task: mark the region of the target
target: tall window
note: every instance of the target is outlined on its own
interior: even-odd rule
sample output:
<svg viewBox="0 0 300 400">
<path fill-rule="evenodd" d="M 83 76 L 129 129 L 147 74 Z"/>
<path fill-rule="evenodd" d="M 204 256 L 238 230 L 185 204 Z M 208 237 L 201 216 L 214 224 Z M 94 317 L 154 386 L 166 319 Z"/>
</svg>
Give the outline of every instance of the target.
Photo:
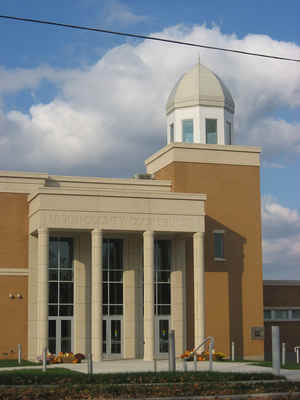
<svg viewBox="0 0 300 400">
<path fill-rule="evenodd" d="M 170 129 L 170 143 L 173 143 L 174 141 L 174 123 L 171 123 L 169 127 Z"/>
<path fill-rule="evenodd" d="M 73 316 L 73 299 L 74 295 L 73 272 L 73 242 L 72 238 L 61 238 L 51 237 L 49 244 L 49 272 L 48 276 L 49 282 L 49 308 L 48 312 L 49 316 Z"/>
<path fill-rule="evenodd" d="M 104 239 L 103 242 L 103 315 L 123 315 L 123 240 L 119 239 Z"/>
<path fill-rule="evenodd" d="M 73 238 L 50 237 L 49 244 L 49 258 L 48 281 L 49 290 L 48 299 L 48 348 L 51 353 L 64 352 L 70 352 L 72 348 L 72 325 L 74 292 L 73 273 Z"/>
<path fill-rule="evenodd" d="M 193 128 L 193 121 L 192 119 L 182 120 L 182 141 L 185 142 L 189 143 L 193 143 L 194 139 Z"/>
<path fill-rule="evenodd" d="M 228 121 L 226 121 L 226 132 L 227 144 L 231 145 L 232 143 L 232 138 L 231 123 Z"/>
<path fill-rule="evenodd" d="M 171 299 L 170 284 L 171 262 L 171 240 L 155 240 L 155 269 L 154 292 L 154 297 L 155 315 L 171 315 Z"/>
<path fill-rule="evenodd" d="M 216 144 L 218 143 L 217 126 L 217 120 L 215 119 L 206 119 L 206 143 L 209 144 Z"/>
<path fill-rule="evenodd" d="M 213 233 L 214 249 L 214 258 L 223 259 L 224 259 L 224 233 L 222 232 L 215 232 Z"/>
</svg>

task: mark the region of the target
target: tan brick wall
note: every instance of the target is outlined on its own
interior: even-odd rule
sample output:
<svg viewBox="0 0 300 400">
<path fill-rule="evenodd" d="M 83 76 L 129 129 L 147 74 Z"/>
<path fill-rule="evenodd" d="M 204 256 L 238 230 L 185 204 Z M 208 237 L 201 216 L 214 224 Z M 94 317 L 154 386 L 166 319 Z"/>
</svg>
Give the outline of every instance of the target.
<svg viewBox="0 0 300 400">
<path fill-rule="evenodd" d="M 23 358 L 27 359 L 27 322 L 28 318 L 27 277 L 11 276 L 0 276 L 0 300 L 1 320 L 0 343 L 0 358 L 17 358 L 17 345 L 21 343 L 23 352 Z M 13 294 L 15 297 L 14 299 L 9 299 L 9 294 Z M 16 297 L 18 293 L 22 295 L 21 299 Z"/>
<path fill-rule="evenodd" d="M 0 346 L 0 358 L 17 358 L 17 345 L 21 343 L 25 359 L 27 356 L 27 296 L 28 292 L 26 276 L 10 276 L 0 275 L 0 303 L 1 317 Z M 28 268 L 28 219 L 27 194 L 4 193 L 0 193 L 0 268 L 9 269 L 21 269 Z M 11 292 L 15 297 L 17 293 L 22 294 L 22 299 L 8 299 Z"/>
<path fill-rule="evenodd" d="M 0 193 L 0 268 L 28 268 L 28 218 L 27 195 L 25 194 Z"/>
<path fill-rule="evenodd" d="M 251 326 L 263 326 L 262 266 L 261 239 L 260 188 L 259 166 L 249 166 L 179 162 L 173 162 L 155 174 L 156 179 L 167 179 L 172 180 L 172 190 L 177 192 L 198 193 L 207 194 L 208 198 L 206 204 L 205 251 L 206 277 L 206 334 L 216 337 L 216 349 L 229 355 L 231 341 L 235 341 L 238 352 L 240 357 L 263 356 L 264 352 L 263 340 L 251 340 Z M 212 233 L 214 229 L 225 229 L 225 254 L 226 262 L 218 262 L 213 260 L 213 248 Z M 188 347 L 192 346 L 193 327 L 192 318 L 192 292 L 190 292 L 187 311 L 188 321 Z M 188 280 L 191 279 L 192 255 L 187 253 L 187 270 Z"/>
</svg>

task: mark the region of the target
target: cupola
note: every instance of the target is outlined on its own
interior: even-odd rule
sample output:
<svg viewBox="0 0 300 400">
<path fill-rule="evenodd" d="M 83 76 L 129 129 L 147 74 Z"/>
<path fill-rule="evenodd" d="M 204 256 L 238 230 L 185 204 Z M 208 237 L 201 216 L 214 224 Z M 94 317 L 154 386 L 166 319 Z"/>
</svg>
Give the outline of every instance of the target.
<svg viewBox="0 0 300 400">
<path fill-rule="evenodd" d="M 177 142 L 230 145 L 232 144 L 233 136 L 234 102 L 230 92 L 220 78 L 209 69 L 198 63 L 193 68 L 188 71 L 179 79 L 169 96 L 166 107 L 167 121 L 167 129 L 168 143 Z"/>
</svg>

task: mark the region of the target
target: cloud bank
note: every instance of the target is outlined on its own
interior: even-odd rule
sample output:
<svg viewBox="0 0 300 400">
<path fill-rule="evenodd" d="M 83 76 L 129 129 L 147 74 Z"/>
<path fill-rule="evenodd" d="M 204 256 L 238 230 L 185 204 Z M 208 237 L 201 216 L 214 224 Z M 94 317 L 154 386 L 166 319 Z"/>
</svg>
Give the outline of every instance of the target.
<svg viewBox="0 0 300 400">
<path fill-rule="evenodd" d="M 287 279 L 292 276 L 296 277 L 299 273 L 300 247 L 300 215 L 298 210 L 288 208 L 283 206 L 270 196 L 266 196 L 263 200 L 262 212 L 263 230 L 264 276 L 265 279 Z"/>
<path fill-rule="evenodd" d="M 42 67 L 30 70 L 10 70 L 0 69 L 0 94 L 28 89 L 36 90 L 43 80 L 48 80 L 58 87 L 58 95 L 48 104 L 32 104 L 27 114 L 17 110 L 2 111 L 0 117 L 1 169 L 16 168 L 78 173 L 83 170 L 93 175 L 110 176 L 129 176 L 135 172 L 143 170 L 143 159 L 165 143 L 165 125 L 164 108 L 167 96 L 180 75 L 197 62 L 199 50 L 149 41 L 143 41 L 138 44 L 127 44 L 111 49 L 93 65 L 77 70 L 59 71 L 49 67 Z M 216 72 L 230 88 L 236 103 L 235 143 L 263 146 L 263 158 L 270 163 L 283 162 L 300 154 L 299 121 L 288 121 L 276 118 L 276 110 L 300 107 L 300 71 L 296 63 L 287 63 L 205 50 L 201 50 L 201 61 Z M 218 28 L 174 26 L 154 34 L 158 36 L 218 46 L 300 58 L 300 48 L 292 43 L 280 42 L 263 35 L 249 35 L 241 39 L 234 35 L 225 35 Z"/>
</svg>

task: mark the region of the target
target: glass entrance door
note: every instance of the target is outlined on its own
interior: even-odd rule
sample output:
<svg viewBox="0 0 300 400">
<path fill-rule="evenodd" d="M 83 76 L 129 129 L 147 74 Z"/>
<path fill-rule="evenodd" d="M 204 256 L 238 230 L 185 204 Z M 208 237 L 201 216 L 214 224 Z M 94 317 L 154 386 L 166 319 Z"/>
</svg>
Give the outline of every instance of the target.
<svg viewBox="0 0 300 400">
<path fill-rule="evenodd" d="M 108 359 L 115 358 L 121 358 L 122 354 L 122 318 L 117 316 L 112 317 L 105 317 L 103 320 L 103 345 L 102 349 L 103 353 L 103 357 Z"/>
<path fill-rule="evenodd" d="M 72 318 L 60 318 L 50 317 L 48 323 L 48 348 L 49 352 L 53 354 L 57 354 L 60 352 L 71 352 L 73 348 L 72 337 L 72 333 L 73 323 Z"/>
<path fill-rule="evenodd" d="M 103 357 L 107 359 L 116 358 L 121 358 L 122 352 L 122 337 L 123 294 L 123 239 L 103 239 L 103 290 L 102 294 L 103 306 L 103 323 L 102 327 L 103 331 Z"/>
<path fill-rule="evenodd" d="M 154 300 L 155 322 L 155 355 L 161 358 L 166 358 L 168 354 L 168 339 L 170 322 L 171 306 L 171 289 L 170 285 L 171 263 L 171 241 L 163 239 L 161 240 L 155 240 L 155 263 L 154 286 Z"/>
<path fill-rule="evenodd" d="M 169 333 L 170 319 L 167 317 L 156 317 L 155 330 L 156 355 L 159 356 L 167 356 L 168 352 L 169 338 L 168 340 Z"/>
</svg>

